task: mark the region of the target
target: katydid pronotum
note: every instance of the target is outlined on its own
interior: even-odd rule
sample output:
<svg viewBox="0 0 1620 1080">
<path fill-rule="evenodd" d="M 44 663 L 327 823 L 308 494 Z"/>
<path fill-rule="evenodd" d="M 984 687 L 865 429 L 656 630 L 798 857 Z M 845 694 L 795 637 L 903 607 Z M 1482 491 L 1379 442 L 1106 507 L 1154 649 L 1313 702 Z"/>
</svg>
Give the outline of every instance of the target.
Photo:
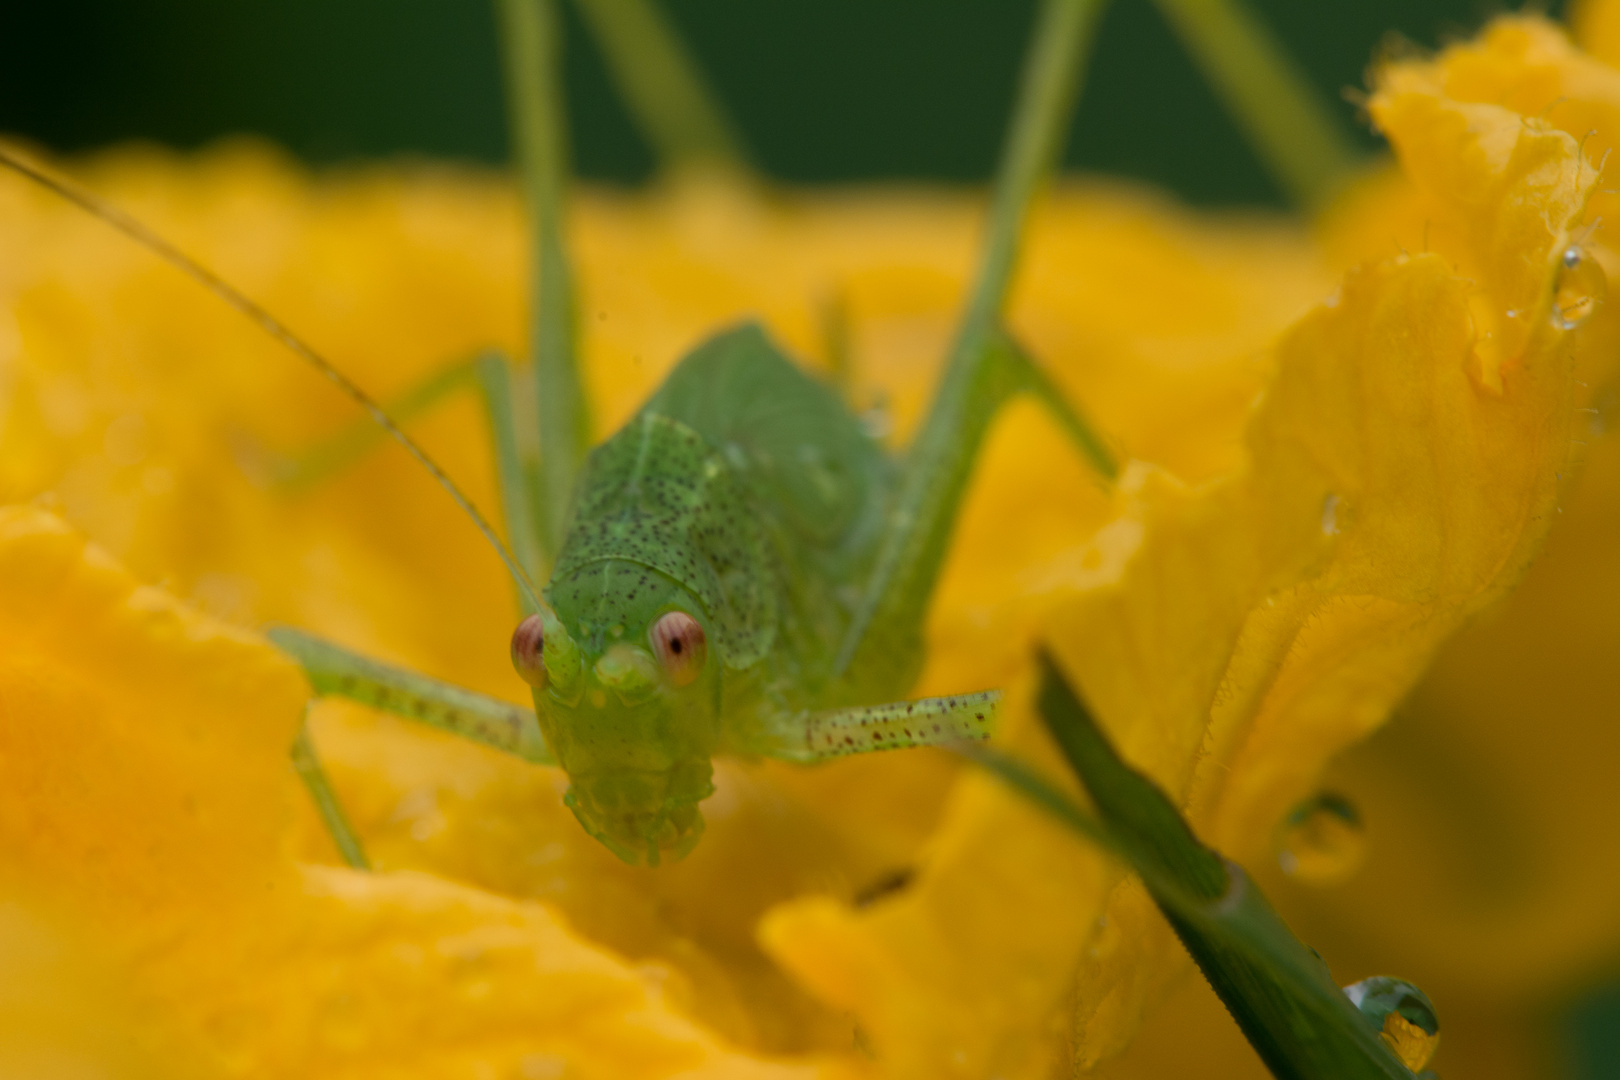
<svg viewBox="0 0 1620 1080">
<path fill-rule="evenodd" d="M 551 0 L 500 0 L 519 146 L 537 230 L 535 362 L 523 368 L 490 354 L 476 364 L 499 468 L 508 547 L 446 476 L 372 400 L 272 316 L 152 232 L 72 185 L 0 151 L 0 162 L 77 202 L 196 278 L 334 380 L 433 474 L 488 537 L 513 575 L 523 615 L 511 641 L 514 666 L 533 689 L 533 711 L 374 661 L 295 629 L 272 628 L 270 639 L 302 664 L 317 694 L 349 698 L 567 772 L 569 805 L 583 827 L 625 861 L 653 865 L 686 854 L 700 838 L 716 753 L 815 762 L 848 754 L 986 737 L 999 698 L 994 690 L 948 698 L 904 700 L 923 663 L 923 622 L 977 451 L 996 410 L 1012 394 L 1028 391 L 1045 403 L 1105 478 L 1113 461 L 1086 424 L 1001 326 L 1000 312 L 1029 200 L 1055 155 L 1098 4 L 1091 0 L 1049 0 L 1036 28 L 1019 107 L 999 175 L 983 269 L 928 415 L 906 455 L 897 461 L 872 437 L 836 390 L 796 366 L 751 322 L 722 331 L 687 355 L 625 426 L 585 456 L 577 432 L 588 430 L 570 336 L 568 268 L 561 244 L 561 129 Z M 306 729 L 292 748 L 294 760 L 346 860 L 363 867 L 365 855 L 323 773 Z M 513 384 L 531 378 L 538 398 L 538 440 L 519 440 Z"/>
</svg>

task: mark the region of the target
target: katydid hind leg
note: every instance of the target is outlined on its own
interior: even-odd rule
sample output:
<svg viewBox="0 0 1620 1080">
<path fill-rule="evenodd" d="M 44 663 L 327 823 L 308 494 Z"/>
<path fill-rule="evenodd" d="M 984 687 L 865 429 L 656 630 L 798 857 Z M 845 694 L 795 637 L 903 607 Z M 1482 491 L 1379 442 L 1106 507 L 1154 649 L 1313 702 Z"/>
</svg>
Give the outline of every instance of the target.
<svg viewBox="0 0 1620 1080">
<path fill-rule="evenodd" d="M 1010 368 L 991 340 L 965 364 L 947 372 L 938 388 L 928 418 L 905 456 L 904 470 L 876 560 L 834 664 L 835 675 L 851 686 L 855 698 L 904 694 L 922 665 L 922 625 L 964 494 L 983 439 L 998 408 L 1017 387 Z"/>
<path fill-rule="evenodd" d="M 928 421 L 906 457 L 905 475 L 889 519 L 889 530 L 835 665 L 835 671 L 853 687 L 870 686 L 886 672 L 904 671 L 907 678 L 914 676 L 922 660 L 922 628 L 966 490 L 991 423 L 1001 406 L 1017 393 L 1030 392 L 1048 407 L 1101 478 L 1111 481 L 1116 467 L 1103 441 L 1032 360 L 1006 335 L 998 331 L 989 335 L 969 366 L 947 375 L 939 389 Z M 904 683 L 884 687 L 904 692 Z"/>
<path fill-rule="evenodd" d="M 1043 4 L 1027 54 L 1016 107 L 998 168 L 979 274 L 930 409 L 907 455 L 906 472 L 890 515 L 889 527 L 832 668 L 847 695 L 859 695 L 916 675 L 922 660 L 921 627 L 948 544 L 963 491 L 994 411 L 1018 386 L 998 332 L 1032 198 L 1054 169 L 1070 121 L 1082 71 L 1102 5 L 1086 0 Z"/>
<path fill-rule="evenodd" d="M 503 354 L 492 350 L 479 356 L 476 366 L 476 376 L 489 423 L 506 534 L 515 558 L 534 581 L 543 580 L 554 554 L 548 546 L 538 494 L 538 449 L 525 442 L 517 420 L 521 413 L 516 400 L 520 374 Z M 519 589 L 519 607 L 531 614 L 525 593 Z"/>
<path fill-rule="evenodd" d="M 561 70 L 561 23 L 555 0 L 497 0 L 511 137 L 529 217 L 530 257 L 530 364 L 523 375 L 533 383 L 532 412 L 539 446 L 535 490 L 544 547 L 552 553 L 561 549 L 576 479 L 589 449 L 591 420 L 578 360 L 575 326 L 574 274 L 565 244 L 568 179 L 568 140 Z"/>
<path fill-rule="evenodd" d="M 1047 373 L 1020 343 L 1009 334 L 1003 334 L 1001 342 L 1003 360 L 1009 367 L 1011 376 L 1017 389 L 1034 397 L 1049 413 L 1075 448 L 1100 478 L 1109 481 L 1117 480 L 1119 466 L 1114 453 L 1080 408 L 1070 401 Z"/>
</svg>

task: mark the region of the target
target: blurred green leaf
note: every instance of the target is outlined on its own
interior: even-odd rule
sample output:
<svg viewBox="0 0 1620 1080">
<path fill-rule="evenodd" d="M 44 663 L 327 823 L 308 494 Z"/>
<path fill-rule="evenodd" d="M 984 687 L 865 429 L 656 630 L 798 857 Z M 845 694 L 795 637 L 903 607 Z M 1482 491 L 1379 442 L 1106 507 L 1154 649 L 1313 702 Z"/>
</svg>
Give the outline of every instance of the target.
<svg viewBox="0 0 1620 1080">
<path fill-rule="evenodd" d="M 1091 798 L 1096 814 L 1088 813 L 1054 785 L 1024 765 L 994 751 L 970 747 L 962 752 L 1083 836 L 1103 846 L 1133 868 L 1243 1032 L 1274 1075 L 1285 1080 L 1356 1080 L 1375 1078 L 1410 1080 L 1414 1075 L 1381 1037 L 1379 1028 L 1345 995 L 1319 957 L 1295 937 L 1244 871 L 1198 841 L 1173 804 L 1151 780 L 1123 763 L 1049 656 L 1043 653 L 1039 711 Z"/>
</svg>

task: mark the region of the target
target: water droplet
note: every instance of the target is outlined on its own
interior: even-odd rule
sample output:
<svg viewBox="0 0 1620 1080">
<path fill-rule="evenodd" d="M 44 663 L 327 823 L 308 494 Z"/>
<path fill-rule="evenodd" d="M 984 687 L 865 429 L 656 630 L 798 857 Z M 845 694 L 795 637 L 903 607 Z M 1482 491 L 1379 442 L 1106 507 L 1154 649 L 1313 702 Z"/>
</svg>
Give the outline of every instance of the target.
<svg viewBox="0 0 1620 1080">
<path fill-rule="evenodd" d="M 1592 396 L 1590 409 L 1589 432 L 1595 436 L 1604 434 L 1614 428 L 1616 415 L 1620 413 L 1620 386 L 1612 382 L 1599 388 Z"/>
<path fill-rule="evenodd" d="M 858 419 L 863 430 L 868 437 L 875 440 L 884 440 L 894 431 L 894 423 L 887 400 L 881 400 L 859 415 Z"/>
<path fill-rule="evenodd" d="M 1296 807 L 1284 821 L 1278 856 L 1279 865 L 1290 877 L 1310 885 L 1325 886 L 1342 882 L 1358 869 L 1365 856 L 1365 833 L 1359 814 L 1344 796 L 1324 791 Z"/>
<path fill-rule="evenodd" d="M 1556 289 L 1551 316 L 1554 327 L 1561 330 L 1572 330 L 1590 316 L 1606 293 L 1606 275 L 1597 260 L 1591 257 L 1577 244 L 1571 244 L 1561 253 Z"/>
<path fill-rule="evenodd" d="M 1423 1069 L 1433 1056 L 1439 1042 L 1439 1021 L 1432 1003 L 1420 989 L 1401 979 L 1377 975 L 1343 988 L 1345 994 L 1379 1032 L 1383 1040 L 1413 1073 Z"/>
<path fill-rule="evenodd" d="M 1340 497 L 1336 494 L 1329 494 L 1324 500 L 1321 519 L 1321 530 L 1324 535 L 1332 536 L 1338 534 L 1339 530 L 1338 517 L 1338 510 L 1340 503 Z"/>
</svg>

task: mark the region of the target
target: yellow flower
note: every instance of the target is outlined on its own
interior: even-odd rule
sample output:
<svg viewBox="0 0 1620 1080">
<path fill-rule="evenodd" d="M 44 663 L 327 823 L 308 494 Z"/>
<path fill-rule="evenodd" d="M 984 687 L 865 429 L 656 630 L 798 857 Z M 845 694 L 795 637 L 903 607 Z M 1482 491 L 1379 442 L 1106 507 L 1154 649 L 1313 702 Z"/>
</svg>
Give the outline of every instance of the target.
<svg viewBox="0 0 1620 1080">
<path fill-rule="evenodd" d="M 660 1075 L 697 1070 L 707 1075 L 797 1076 L 813 1070 L 769 1066 L 736 1053 L 672 1009 L 654 980 L 573 935 L 555 911 L 415 873 L 373 874 L 292 862 L 288 829 L 297 786 L 284 760 L 308 691 L 294 665 L 256 637 L 192 612 L 136 580 L 50 515 L 23 507 L 0 510 L 0 697 L 6 708 L 0 764 L 7 792 L 3 819 L 7 884 L 98 930 L 106 963 L 122 973 L 149 1022 L 140 1047 L 153 1061 L 202 1060 L 202 1069 L 252 1075 L 429 1075 L 504 1068 L 508 1075 Z"/>
<path fill-rule="evenodd" d="M 807 771 L 770 763 L 720 762 L 707 837 L 687 862 L 655 871 L 626 867 L 584 835 L 561 805 L 559 775 L 335 704 L 315 708 L 315 739 L 382 873 L 342 871 L 284 761 L 304 695 L 296 674 L 249 631 L 279 620 L 517 701 L 524 691 L 504 659 L 513 615 L 499 564 L 414 465 L 389 448 L 298 499 L 268 489 L 265 462 L 345 423 L 345 402 L 192 284 L 44 194 L 1 185 L 0 501 L 51 493 L 65 516 L 144 579 L 242 630 L 231 630 L 143 588 L 37 510 L 0 517 L 0 737 L 6 745 L 0 864 L 53 905 L 108 928 L 107 963 L 130 975 L 155 1044 L 173 1058 L 262 1075 L 530 1069 L 529 1076 L 872 1071 L 891 1076 L 1022 1075 L 1115 1054 L 1187 965 L 1157 915 L 1115 868 L 989 781 L 930 753 L 886 754 Z M 1388 67 L 1372 109 L 1402 165 L 1352 192 L 1313 237 L 1278 223 L 1200 219 L 1142 193 L 1096 184 L 1061 189 L 1038 211 L 1011 311 L 1014 328 L 1134 461 L 1116 493 L 1102 491 L 1038 409 L 1018 404 L 995 426 L 934 608 L 923 693 L 1021 683 L 1034 636 L 1051 639 L 1126 753 L 1178 796 L 1212 843 L 1247 863 L 1267 859 L 1275 823 L 1314 786 L 1327 758 L 1380 722 L 1450 632 L 1522 573 L 1552 518 L 1573 420 L 1571 358 L 1614 331 L 1600 315 L 1573 330 L 1576 279 L 1562 264 L 1597 176 L 1555 113 L 1452 89 L 1437 66 Z M 718 183 L 695 182 L 634 197 L 585 196 L 575 218 L 584 355 L 603 434 L 623 419 L 685 348 L 727 321 L 756 315 L 808 363 L 827 360 L 826 310 L 843 310 L 861 394 L 888 403 L 901 438 L 916 420 L 963 293 L 977 226 L 974 201 L 942 192 L 854 192 L 764 200 Z M 489 343 L 514 349 L 521 335 L 521 227 L 505 185 L 454 170 L 367 171 L 313 180 L 260 146 L 235 145 L 189 160 L 129 149 L 95 161 L 88 178 L 276 311 L 382 397 Z M 462 400 L 417 423 L 423 442 L 483 505 L 494 499 L 478 412 Z M 1052 762 L 1017 690 L 1004 733 L 1009 746 Z"/>
<path fill-rule="evenodd" d="M 255 485 L 255 454 L 298 446 L 347 419 L 342 401 L 190 284 L 52 200 L 9 186 L 2 227 L 13 246 L 4 460 L 7 498 L 51 491 L 70 518 L 144 573 L 200 606 L 250 626 L 285 620 L 496 693 L 522 694 L 503 657 L 512 616 L 501 572 L 473 532 L 411 464 L 385 451 L 298 503 Z M 558 775 L 336 706 L 318 708 L 315 735 L 380 867 L 425 869 L 502 895 L 542 899 L 583 935 L 654 971 L 666 995 L 734 1042 L 768 1051 L 851 1050 L 853 1022 L 796 986 L 753 943 L 757 919 L 776 902 L 813 892 L 850 899 L 917 862 L 956 770 L 936 755 L 900 755 L 809 771 L 726 762 L 705 842 L 687 863 L 651 874 L 623 866 L 586 837 L 561 807 Z M 942 194 L 860 194 L 759 205 L 731 191 L 694 188 L 637 200 L 590 199 L 581 207 L 579 237 L 589 371 L 608 424 L 617 423 L 683 348 L 725 321 L 755 312 L 811 359 L 821 352 L 820 311 L 831 298 L 846 305 L 862 385 L 888 398 L 902 430 L 914 420 L 964 286 L 978 216 L 971 200 Z M 375 174 L 313 183 L 258 148 L 237 146 L 185 165 L 130 151 L 101 162 L 93 179 L 265 300 L 382 394 L 481 344 L 516 341 L 520 321 L 516 207 L 502 187 L 468 176 Z M 1230 428 L 1264 374 L 1255 358 L 1290 315 L 1329 286 L 1301 238 L 1275 226 L 1202 224 L 1144 196 L 1102 189 L 1065 192 L 1043 211 L 1016 308 L 1019 326 L 1122 437 L 1189 473 L 1215 472 L 1237 452 Z M 1038 410 L 1021 405 L 997 429 L 938 608 L 933 689 L 1001 682 L 1022 662 L 1037 613 L 1107 506 L 1094 481 Z M 420 425 L 429 448 L 487 504 L 488 469 L 475 410 L 461 402 Z M 1137 284 L 1150 279 L 1204 299 L 1179 322 L 1155 317 L 1160 298 Z M 295 799 L 305 858 L 331 860 L 330 847 L 303 802 Z M 403 1053 L 425 1051 L 435 1033 L 378 1021 Z M 1001 525 L 1011 513 L 1030 525 L 1012 541 Z M 1178 382 L 1200 390 L 1197 400 L 1176 403 Z"/>
<path fill-rule="evenodd" d="M 1617 324 L 1612 311 L 1599 306 L 1573 354 L 1586 405 L 1571 436 L 1571 463 L 1547 549 L 1512 595 L 1449 643 L 1390 727 L 1333 769 L 1331 783 L 1355 797 L 1374 836 L 1398 834 L 1403 841 L 1372 844 L 1365 870 L 1342 889 L 1290 896 L 1301 934 L 1328 955 L 1396 957 L 1438 1002 L 1459 1002 L 1450 1012 L 1480 1017 L 1480 1042 L 1514 1032 L 1506 1046 L 1478 1054 L 1476 1075 L 1520 1075 L 1538 1070 L 1514 1060 L 1546 1051 L 1545 1015 L 1587 983 L 1611 971 L 1620 948 L 1620 912 L 1615 902 L 1620 860 L 1603 832 L 1618 812 L 1611 768 L 1619 751 L 1611 709 L 1617 692 L 1611 659 L 1620 644 L 1620 570 L 1612 545 L 1620 490 L 1620 448 L 1612 438 Z M 1477 107 L 1503 105 L 1570 134 L 1595 166 L 1620 139 L 1620 5 L 1582 4 L 1571 17 L 1584 52 L 1541 19 L 1501 20 L 1476 41 L 1448 52 L 1422 71 Z M 1607 179 L 1593 195 L 1588 218 L 1603 223 L 1584 240 L 1586 253 L 1612 271 L 1616 266 L 1611 226 L 1618 206 Z M 1400 882 L 1400 917 L 1390 917 L 1386 888 Z M 1422 224 L 1416 221 L 1402 236 L 1411 245 Z"/>
<path fill-rule="evenodd" d="M 1429 248 L 1355 268 L 1332 296 L 1282 336 L 1270 357 L 1276 372 L 1247 428 L 1247 458 L 1218 481 L 1195 488 L 1145 463 L 1128 468 L 1112 519 L 1077 556 L 1076 596 L 1048 620 L 1048 637 L 1127 755 L 1180 799 L 1212 845 L 1249 865 L 1269 855 L 1277 822 L 1311 793 L 1327 758 L 1382 722 L 1450 632 L 1518 579 L 1550 523 L 1573 424 L 1570 343 L 1556 283 L 1580 270 L 1560 267 L 1597 177 L 1572 137 L 1503 107 L 1458 101 L 1429 66 L 1395 65 L 1382 71 L 1370 110 L 1401 160 L 1403 192 L 1429 225 Z M 1076 1052 L 1086 1066 L 1121 1049 L 1148 1002 L 1174 972 L 1181 949 L 1138 887 L 1071 842 L 987 779 L 967 779 L 956 794 L 919 885 L 883 910 L 856 914 L 819 899 L 773 914 L 765 929 L 773 949 L 815 986 L 869 1020 L 877 1042 L 910 1050 L 913 1075 L 938 1074 L 956 1060 L 965 1076 L 1005 1067 L 1037 1039 L 1066 993 L 1074 994 Z M 1011 739 L 1055 763 L 1026 719 L 1013 717 Z"/>
</svg>

